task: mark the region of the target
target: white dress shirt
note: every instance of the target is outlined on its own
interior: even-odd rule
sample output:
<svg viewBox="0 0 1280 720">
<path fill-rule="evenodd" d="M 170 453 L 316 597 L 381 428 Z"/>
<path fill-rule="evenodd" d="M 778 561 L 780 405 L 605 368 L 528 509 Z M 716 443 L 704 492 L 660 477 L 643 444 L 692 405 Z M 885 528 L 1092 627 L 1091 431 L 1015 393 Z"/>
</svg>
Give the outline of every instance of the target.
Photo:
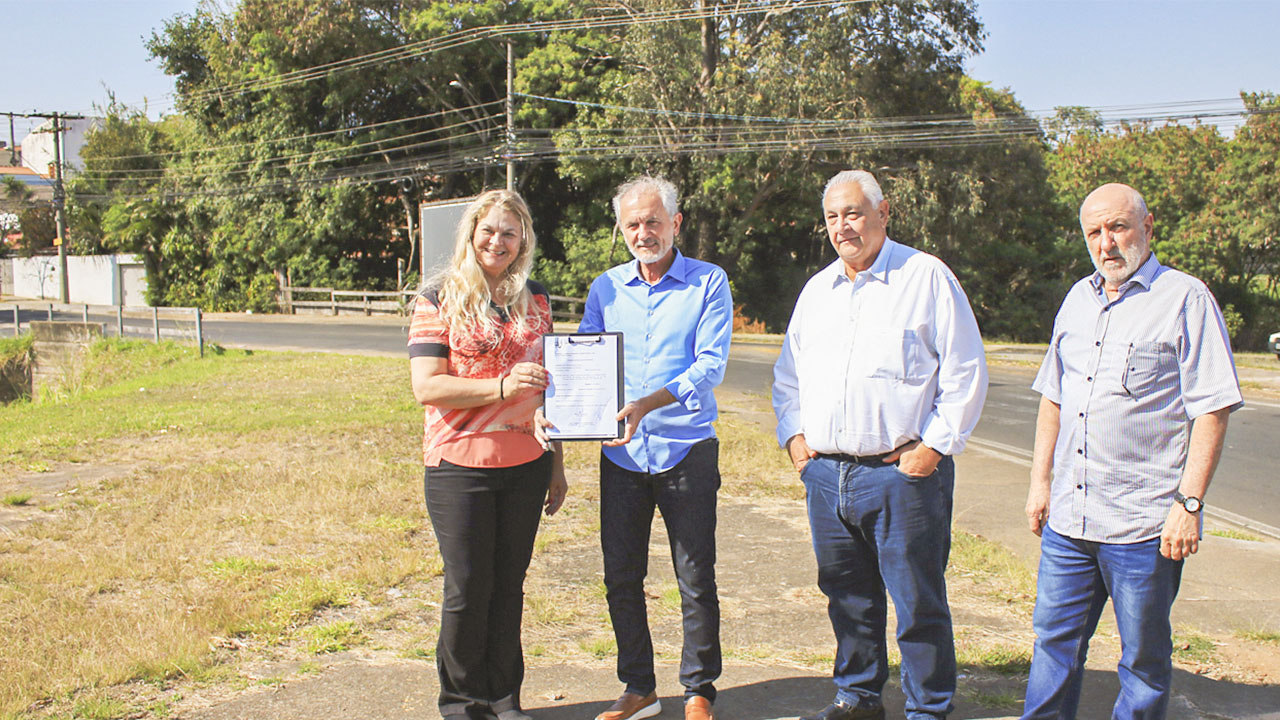
<svg viewBox="0 0 1280 720">
<path fill-rule="evenodd" d="M 987 390 L 987 374 L 982 340 L 968 300 L 952 272 L 938 258 L 886 239 L 873 265 L 850 281 L 840 258 L 813 276 L 799 295 L 774 372 L 773 398 L 779 444 L 802 432 L 809 447 L 817 452 L 868 455 L 884 453 L 916 439 L 945 456 L 961 453 L 979 418 Z"/>
</svg>

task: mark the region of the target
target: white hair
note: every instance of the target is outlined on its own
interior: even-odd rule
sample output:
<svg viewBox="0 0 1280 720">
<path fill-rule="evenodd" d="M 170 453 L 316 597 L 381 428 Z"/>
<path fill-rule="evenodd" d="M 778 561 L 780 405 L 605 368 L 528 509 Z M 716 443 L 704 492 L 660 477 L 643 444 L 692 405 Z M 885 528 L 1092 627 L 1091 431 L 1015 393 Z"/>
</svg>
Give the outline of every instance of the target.
<svg viewBox="0 0 1280 720">
<path fill-rule="evenodd" d="M 676 187 L 671 182 L 660 176 L 642 175 L 629 180 L 618 186 L 616 193 L 612 200 L 612 206 L 616 220 L 620 220 L 620 210 L 621 202 L 628 197 L 643 192 L 652 192 L 658 195 L 668 215 L 674 218 L 678 211 L 678 193 Z"/>
<path fill-rule="evenodd" d="M 865 198 L 874 206 L 879 206 L 884 199 L 883 192 L 875 177 L 869 172 L 861 170 L 846 170 L 838 173 L 829 179 L 824 188 L 822 198 L 824 206 L 828 195 L 833 188 L 840 185 L 852 183 L 859 185 Z"/>
</svg>

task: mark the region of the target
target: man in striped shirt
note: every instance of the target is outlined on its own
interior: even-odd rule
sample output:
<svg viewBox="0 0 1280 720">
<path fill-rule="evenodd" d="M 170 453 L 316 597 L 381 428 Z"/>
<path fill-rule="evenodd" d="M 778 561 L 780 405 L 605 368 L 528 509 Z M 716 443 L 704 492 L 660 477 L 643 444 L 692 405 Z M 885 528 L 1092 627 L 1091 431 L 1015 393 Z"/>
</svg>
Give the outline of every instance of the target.
<svg viewBox="0 0 1280 720">
<path fill-rule="evenodd" d="M 1030 529 L 1042 538 L 1034 627 L 1037 636 L 1022 718 L 1075 718 L 1088 644 L 1109 595 L 1113 601 L 1122 648 L 1119 670 L 1121 690 L 1113 711 L 1114 718 L 1164 718 L 1169 700 L 1172 646 L 1169 613 L 1179 585 L 1183 559 L 1196 552 L 1201 533 L 1203 500 L 1220 455 L 1230 412 L 1243 405 L 1224 319 L 1211 293 L 1201 281 L 1160 264 L 1150 250 L 1154 220 L 1139 192 L 1122 184 L 1106 184 L 1093 191 L 1081 205 L 1080 222 L 1096 272 L 1073 285 L 1056 317 L 1051 343 L 1032 388 L 1041 393 L 1030 488 L 1026 508 Z"/>
</svg>

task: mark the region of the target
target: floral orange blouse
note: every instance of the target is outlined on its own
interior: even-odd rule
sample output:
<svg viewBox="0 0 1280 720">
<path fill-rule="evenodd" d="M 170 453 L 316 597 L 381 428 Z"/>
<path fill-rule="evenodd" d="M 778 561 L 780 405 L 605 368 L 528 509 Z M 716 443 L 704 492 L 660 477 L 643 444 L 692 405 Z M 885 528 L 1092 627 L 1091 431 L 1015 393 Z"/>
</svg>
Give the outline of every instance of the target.
<svg viewBox="0 0 1280 720">
<path fill-rule="evenodd" d="M 429 289 L 418 295 L 410 324 L 408 343 L 410 357 L 439 357 L 448 359 L 448 372 L 458 378 L 499 378 L 521 362 L 543 362 L 541 336 L 552 330 L 548 292 L 539 284 L 529 280 L 528 286 L 532 299 L 526 330 L 522 333 L 503 315 L 497 332 L 487 336 L 478 331 L 459 336 L 451 332 L 440 311 L 442 301 L 437 290 Z M 448 409 L 426 405 L 423 448 L 424 465 L 437 468 L 442 460 L 465 467 L 511 467 L 537 459 L 544 451 L 533 436 L 532 416 L 541 403 L 540 395 L 531 394 L 474 408 Z"/>
</svg>

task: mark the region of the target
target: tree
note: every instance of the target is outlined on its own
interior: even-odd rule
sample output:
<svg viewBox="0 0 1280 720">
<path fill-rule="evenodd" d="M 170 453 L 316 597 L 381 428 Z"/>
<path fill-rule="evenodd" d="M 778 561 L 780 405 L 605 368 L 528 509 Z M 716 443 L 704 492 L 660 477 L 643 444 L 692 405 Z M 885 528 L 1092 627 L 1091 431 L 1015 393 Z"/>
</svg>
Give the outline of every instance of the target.
<svg viewBox="0 0 1280 720">
<path fill-rule="evenodd" d="M 1277 98 L 1268 94 L 1242 94 L 1248 113 L 1246 123 L 1229 139 L 1209 125 L 1127 125 L 1107 133 L 1089 127 L 1061 141 L 1050 158 L 1050 180 L 1064 212 L 1075 213 L 1087 193 L 1104 182 L 1123 182 L 1140 190 L 1156 220 L 1156 234 L 1151 247 L 1161 262 L 1194 275 L 1207 283 L 1227 315 L 1240 318 L 1231 324 L 1237 348 L 1260 348 L 1269 327 L 1280 320 L 1276 305 L 1274 279 L 1280 269 L 1280 250 L 1276 241 L 1280 218 L 1271 199 L 1280 188 L 1274 161 L 1280 151 L 1280 121 L 1276 120 Z M 1076 275 L 1092 272 L 1077 227 L 1066 226 L 1064 245 L 1074 246 Z"/>
<path fill-rule="evenodd" d="M 499 101 L 505 94 L 505 54 L 490 41 L 463 42 L 448 52 L 430 52 L 430 45 L 476 28 L 520 22 L 539 16 L 564 17 L 574 5 L 564 2 L 509 3 L 492 0 L 459 4 L 421 0 L 244 0 L 231 15 L 214 15 L 206 8 L 170 21 L 148 46 L 177 81 L 181 107 L 192 122 L 191 143 L 166 166 L 165 179 L 170 195 L 180 199 L 184 211 L 164 244 L 173 293 L 208 306 L 266 302 L 271 271 L 287 269 L 302 284 L 390 286 L 397 258 L 408 259 L 412 251 L 401 229 L 406 212 L 414 215 L 416 196 L 398 193 L 399 181 L 412 179 L 428 198 L 466 196 L 502 181 L 500 150 L 505 141 Z M 565 204 L 554 168 L 533 167 L 523 174 L 522 187 L 543 190 L 529 193 L 540 225 L 555 221 Z M 527 35 L 515 37 L 521 54 L 532 52 L 543 38 Z M 366 63 L 345 63 L 352 57 L 373 58 Z M 314 67 L 332 68 L 312 75 Z"/>
<path fill-rule="evenodd" d="M 34 192 L 23 182 L 13 177 L 4 177 L 2 192 L 6 201 L 5 205 L 15 211 L 7 214 L 5 232 L 20 232 L 22 237 L 18 249 L 23 256 L 30 257 L 38 250 L 50 247 L 57 236 L 56 224 L 52 207 L 47 203 L 36 201 Z"/>
<path fill-rule="evenodd" d="M 706 2 L 698 6 L 717 13 L 699 21 L 632 25 L 614 38 L 552 38 L 577 50 L 579 57 L 610 58 L 589 86 L 599 92 L 599 103 L 579 106 L 567 127 L 556 135 L 561 174 L 579 187 L 598 188 L 591 208 L 559 228 L 562 239 L 589 243 L 589 249 L 540 266 L 542 276 L 573 280 L 562 292 L 583 292 L 587 276 L 574 263 L 585 257 L 598 266 L 614 248 L 605 229 L 612 224 L 604 193 L 629 175 L 648 171 L 665 173 L 683 191 L 683 251 L 725 265 L 745 313 L 780 330 L 805 279 L 834 256 L 821 227 L 819 197 L 823 182 L 840 168 L 863 167 L 877 172 L 893 202 L 892 235 L 941 255 L 958 272 L 987 331 L 1009 336 L 1035 336 L 1046 315 L 1013 300 L 1010 288 L 1044 289 L 1052 258 L 1042 251 L 1053 239 L 1043 230 L 1054 210 L 1044 184 L 1043 141 L 993 130 L 990 146 L 956 150 L 942 133 L 936 143 L 911 143 L 907 131 L 950 124 L 999 127 L 1030 122 L 1010 96 L 979 88 L 961 75 L 962 59 L 980 48 L 981 28 L 969 2 L 887 2 L 819 10 L 773 9 L 762 13 L 740 4 Z M 631 4 L 636 11 L 688 7 L 672 1 Z"/>
<path fill-rule="evenodd" d="M 1249 114 L 1244 125 L 1237 130 L 1211 185 L 1212 198 L 1189 225 L 1190 240 L 1206 250 L 1213 260 L 1214 272 L 1209 281 L 1220 301 L 1239 314 L 1240 320 L 1234 338 L 1239 348 L 1263 349 L 1268 335 L 1280 326 L 1280 214 L 1275 203 L 1280 184 L 1277 162 L 1280 152 L 1280 98 L 1271 93 L 1242 93 L 1241 97 Z"/>
<path fill-rule="evenodd" d="M 864 167 L 877 172 L 893 204 L 892 235 L 941 256 L 958 274 L 988 335 L 1041 339 L 1062 287 L 1060 241 L 1066 211 L 1051 199 L 1044 160 L 1048 141 L 1011 95 L 964 78 L 962 61 L 981 47 L 982 31 L 972 0 L 888 1 L 815 8 L 790 3 L 654 0 L 587 5 L 560 0 L 446 2 L 433 0 L 246 0 L 225 14 L 203 7 L 173 19 L 151 38 L 149 48 L 176 81 L 183 118 L 153 127 L 124 116 L 102 136 L 97 190 L 109 208 L 85 217 L 113 247 L 134 247 L 154 258 L 167 301 L 213 308 L 269 307 L 277 271 L 288 269 L 297 284 L 390 286 L 395 260 L 411 255 L 400 229 L 418 197 L 398 193 L 397 182 L 410 177 L 428 199 L 466 196 L 501 183 L 504 154 L 519 157 L 518 187 L 531 204 L 542 251 L 536 274 L 558 294 L 583 294 L 591 277 L 628 254 L 611 235 L 610 188 L 644 170 L 666 174 L 683 190 L 682 250 L 725 266 L 744 313 L 780 330 L 805 279 L 834 256 L 820 222 L 819 193 L 827 177 L 845 167 Z M 502 118 L 506 41 L 515 43 L 518 136 L 509 146 Z M 127 188 L 125 178 L 148 178 L 149 186 Z M 689 19 L 654 21 L 660 11 Z M 124 165 L 139 160 L 158 163 L 146 169 Z"/>
</svg>

